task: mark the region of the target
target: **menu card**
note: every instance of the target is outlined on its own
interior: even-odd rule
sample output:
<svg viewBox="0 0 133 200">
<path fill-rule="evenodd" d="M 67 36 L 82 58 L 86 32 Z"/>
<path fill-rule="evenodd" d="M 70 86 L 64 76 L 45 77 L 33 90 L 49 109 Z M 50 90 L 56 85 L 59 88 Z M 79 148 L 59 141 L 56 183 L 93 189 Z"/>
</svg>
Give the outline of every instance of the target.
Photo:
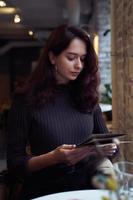
<svg viewBox="0 0 133 200">
<path fill-rule="evenodd" d="M 106 133 L 104 134 L 93 134 L 89 136 L 86 140 L 78 144 L 77 143 L 77 147 L 80 147 L 86 145 L 92 145 L 103 144 L 112 143 L 114 138 L 117 138 L 125 136 L 127 134 L 120 133 L 122 134 L 116 133 Z"/>
</svg>

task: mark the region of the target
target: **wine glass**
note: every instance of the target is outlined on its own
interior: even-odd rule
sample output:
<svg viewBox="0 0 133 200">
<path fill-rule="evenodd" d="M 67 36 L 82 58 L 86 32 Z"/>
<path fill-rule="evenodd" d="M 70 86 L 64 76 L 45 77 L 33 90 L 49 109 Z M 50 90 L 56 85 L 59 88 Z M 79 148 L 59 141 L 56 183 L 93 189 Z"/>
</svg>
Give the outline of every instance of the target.
<svg viewBox="0 0 133 200">
<path fill-rule="evenodd" d="M 114 164 L 114 171 L 115 169 L 116 176 L 118 183 L 118 195 L 124 199 L 124 198 L 127 199 L 131 199 L 133 194 L 133 164 L 132 162 L 124 161 L 120 161 L 115 163 Z"/>
</svg>

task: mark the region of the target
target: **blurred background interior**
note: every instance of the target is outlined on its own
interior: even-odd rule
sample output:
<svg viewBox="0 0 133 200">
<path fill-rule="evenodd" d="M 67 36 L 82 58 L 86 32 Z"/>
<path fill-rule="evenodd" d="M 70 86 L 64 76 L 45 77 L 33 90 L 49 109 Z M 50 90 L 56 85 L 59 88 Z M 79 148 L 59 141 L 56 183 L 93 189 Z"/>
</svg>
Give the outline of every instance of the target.
<svg viewBox="0 0 133 200">
<path fill-rule="evenodd" d="M 12 94 L 16 85 L 20 82 L 23 82 L 28 75 L 35 69 L 36 63 L 42 48 L 50 32 L 58 25 L 66 23 L 72 24 L 80 26 L 86 30 L 90 36 L 99 59 L 99 63 L 101 79 L 100 91 L 101 93 L 101 100 L 100 104 L 109 130 L 122 133 L 127 133 L 129 139 L 133 139 L 133 108 L 132 104 L 133 100 L 133 34 L 132 26 L 133 20 L 133 0 L 124 0 L 120 2 L 119 0 L 38 0 L 0 0 L 0 171 L 4 168 L 6 168 L 6 164 L 5 160 L 6 156 L 6 122 L 8 111 L 10 107 L 12 99 Z M 123 146 L 123 157 L 132 159 L 131 158 L 132 149 L 125 153 Z"/>
</svg>

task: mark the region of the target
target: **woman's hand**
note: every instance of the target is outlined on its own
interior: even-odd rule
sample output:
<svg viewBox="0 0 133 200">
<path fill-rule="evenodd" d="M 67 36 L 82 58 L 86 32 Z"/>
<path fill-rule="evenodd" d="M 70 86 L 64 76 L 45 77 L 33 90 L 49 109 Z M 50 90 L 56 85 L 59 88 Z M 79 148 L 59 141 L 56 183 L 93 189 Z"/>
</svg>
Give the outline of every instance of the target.
<svg viewBox="0 0 133 200">
<path fill-rule="evenodd" d="M 116 152 L 118 148 L 116 143 L 111 143 L 107 144 L 97 145 L 97 148 L 98 152 L 104 156 L 113 156 Z"/>
<path fill-rule="evenodd" d="M 113 156 L 117 149 L 117 145 L 114 143 L 111 144 L 101 145 L 94 146 L 96 145 L 88 145 L 80 147 L 77 148 L 76 145 L 69 145 L 65 144 L 58 147 L 52 151 L 38 156 L 33 156 L 30 160 L 29 158 L 28 165 L 29 171 L 36 171 L 47 167 L 56 164 L 61 163 L 65 163 L 68 165 L 74 165 L 83 159 L 88 156 L 94 155 L 99 157 L 99 155 L 106 156 Z"/>
<path fill-rule="evenodd" d="M 54 159 L 56 159 L 57 163 L 66 163 L 68 165 L 74 165 L 78 162 L 83 159 L 87 156 L 93 153 L 97 153 L 97 151 L 95 147 L 96 146 L 85 146 L 78 148 L 76 148 L 76 145 L 69 145 L 65 144 L 63 145 L 62 145 L 56 148 L 53 152 Z"/>
</svg>

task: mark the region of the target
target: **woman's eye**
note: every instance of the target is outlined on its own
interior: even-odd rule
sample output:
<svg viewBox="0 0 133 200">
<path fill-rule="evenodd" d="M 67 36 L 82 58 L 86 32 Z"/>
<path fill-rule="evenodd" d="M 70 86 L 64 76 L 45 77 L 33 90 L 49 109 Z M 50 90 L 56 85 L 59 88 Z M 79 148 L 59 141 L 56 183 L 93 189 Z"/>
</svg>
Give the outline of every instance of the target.
<svg viewBox="0 0 133 200">
<path fill-rule="evenodd" d="M 80 62 L 85 62 L 85 57 L 80 59 L 82 61 Z"/>
<path fill-rule="evenodd" d="M 67 58 L 69 61 L 73 61 L 77 59 L 79 59 L 77 56 L 67 56 Z M 80 60 L 83 64 L 85 61 L 85 57 L 80 57 L 80 59 Z"/>
<path fill-rule="evenodd" d="M 68 60 L 72 61 L 76 58 L 74 57 L 68 57 L 67 56 Z"/>
</svg>

